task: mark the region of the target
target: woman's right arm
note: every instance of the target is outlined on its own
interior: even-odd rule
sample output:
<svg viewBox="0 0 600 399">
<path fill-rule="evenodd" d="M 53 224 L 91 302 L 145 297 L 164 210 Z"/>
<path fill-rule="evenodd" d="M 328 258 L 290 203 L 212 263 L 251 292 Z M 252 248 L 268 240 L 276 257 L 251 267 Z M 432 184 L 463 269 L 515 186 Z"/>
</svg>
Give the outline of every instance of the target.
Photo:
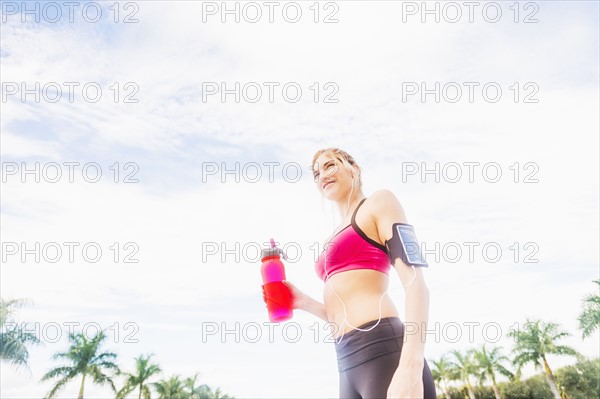
<svg viewBox="0 0 600 399">
<path fill-rule="evenodd" d="M 312 314 L 320 318 L 326 322 L 329 322 L 328 318 L 326 313 L 324 304 L 319 302 L 312 298 L 308 296 L 306 296 L 303 306 L 299 308 Z"/>
<path fill-rule="evenodd" d="M 290 289 L 292 295 L 293 301 L 293 309 L 300 309 L 310 313 L 320 318 L 326 322 L 329 322 L 326 312 L 324 304 L 319 302 L 306 294 L 300 290 L 294 285 L 290 282 L 286 280 L 282 282 Z"/>
</svg>

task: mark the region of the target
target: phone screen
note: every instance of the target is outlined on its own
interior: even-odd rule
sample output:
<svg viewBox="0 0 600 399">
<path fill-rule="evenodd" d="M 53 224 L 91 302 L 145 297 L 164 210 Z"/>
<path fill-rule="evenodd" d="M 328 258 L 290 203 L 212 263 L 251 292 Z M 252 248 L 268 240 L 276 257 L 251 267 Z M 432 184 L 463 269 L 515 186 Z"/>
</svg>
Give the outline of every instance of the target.
<svg viewBox="0 0 600 399">
<path fill-rule="evenodd" d="M 418 242 L 413 227 L 409 225 L 397 225 L 396 227 L 398 231 L 400 237 L 409 263 L 415 265 L 419 265 L 428 266 L 423 256 Z"/>
</svg>

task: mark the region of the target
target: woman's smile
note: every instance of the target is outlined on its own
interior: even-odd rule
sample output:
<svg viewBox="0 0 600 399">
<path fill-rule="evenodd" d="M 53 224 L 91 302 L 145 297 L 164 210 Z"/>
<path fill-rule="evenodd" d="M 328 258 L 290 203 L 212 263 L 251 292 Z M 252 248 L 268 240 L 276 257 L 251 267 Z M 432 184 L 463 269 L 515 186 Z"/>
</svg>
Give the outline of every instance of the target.
<svg viewBox="0 0 600 399">
<path fill-rule="evenodd" d="M 324 185 L 323 189 L 324 189 L 330 186 L 335 183 L 337 182 L 333 181 L 330 181 L 332 182 L 328 182 Z"/>
</svg>

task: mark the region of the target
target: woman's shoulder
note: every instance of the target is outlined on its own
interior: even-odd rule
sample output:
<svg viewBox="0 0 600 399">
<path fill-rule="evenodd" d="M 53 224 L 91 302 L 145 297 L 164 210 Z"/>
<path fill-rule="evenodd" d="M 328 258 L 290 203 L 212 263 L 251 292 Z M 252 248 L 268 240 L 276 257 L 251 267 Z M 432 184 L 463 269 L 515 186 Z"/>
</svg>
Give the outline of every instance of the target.
<svg viewBox="0 0 600 399">
<path fill-rule="evenodd" d="M 381 205 L 386 205 L 384 204 L 389 203 L 400 202 L 395 194 L 395 193 L 388 189 L 381 189 L 374 191 L 368 199 L 371 200 L 368 202 L 373 203 Z"/>
<path fill-rule="evenodd" d="M 400 202 L 394 192 L 388 189 L 381 189 L 373 192 L 364 203 L 369 207 L 369 212 L 375 220 L 391 216 L 393 217 L 398 215 L 398 212 L 404 213 Z"/>
</svg>

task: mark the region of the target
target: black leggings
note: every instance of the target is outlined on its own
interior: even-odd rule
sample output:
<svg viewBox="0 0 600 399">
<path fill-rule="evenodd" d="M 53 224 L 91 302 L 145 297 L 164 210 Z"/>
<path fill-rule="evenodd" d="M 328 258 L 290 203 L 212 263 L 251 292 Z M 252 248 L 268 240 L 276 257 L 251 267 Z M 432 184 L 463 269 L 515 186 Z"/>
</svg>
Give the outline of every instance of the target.
<svg viewBox="0 0 600 399">
<path fill-rule="evenodd" d="M 404 325 L 398 317 L 385 317 L 370 331 L 352 330 L 341 337 L 335 345 L 338 363 L 339 377 L 339 392 L 340 398 L 349 399 L 386 398 L 389 385 L 395 372 L 398 367 L 404 338 Z M 424 359 L 423 377 L 424 393 L 424 399 L 436 399 L 436 393 L 434 380 L 426 360 Z M 367 329 L 377 324 L 377 320 L 373 320 L 356 327 L 363 329 Z"/>
</svg>

